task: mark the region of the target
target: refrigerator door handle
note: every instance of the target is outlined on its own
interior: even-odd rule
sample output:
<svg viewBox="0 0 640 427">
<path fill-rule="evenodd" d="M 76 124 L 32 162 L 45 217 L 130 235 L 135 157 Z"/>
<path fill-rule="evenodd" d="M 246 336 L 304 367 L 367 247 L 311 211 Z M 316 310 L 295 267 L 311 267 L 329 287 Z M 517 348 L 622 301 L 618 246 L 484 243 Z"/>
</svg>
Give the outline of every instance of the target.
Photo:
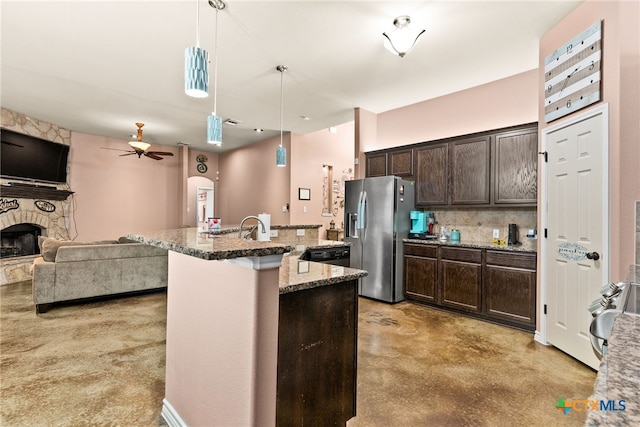
<svg viewBox="0 0 640 427">
<path fill-rule="evenodd" d="M 366 191 L 362 191 L 360 195 L 360 199 L 358 205 L 357 225 L 357 229 L 364 230 L 366 227 L 366 198 L 367 194 Z"/>
</svg>

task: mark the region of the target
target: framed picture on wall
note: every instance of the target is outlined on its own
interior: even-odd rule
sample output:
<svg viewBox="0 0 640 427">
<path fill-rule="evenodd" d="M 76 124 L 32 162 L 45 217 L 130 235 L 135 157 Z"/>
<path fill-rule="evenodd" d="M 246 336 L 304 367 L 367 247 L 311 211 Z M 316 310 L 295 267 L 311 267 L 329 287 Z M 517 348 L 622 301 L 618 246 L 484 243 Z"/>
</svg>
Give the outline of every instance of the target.
<svg viewBox="0 0 640 427">
<path fill-rule="evenodd" d="M 299 200 L 310 200 L 310 189 L 306 188 L 299 188 Z"/>
</svg>

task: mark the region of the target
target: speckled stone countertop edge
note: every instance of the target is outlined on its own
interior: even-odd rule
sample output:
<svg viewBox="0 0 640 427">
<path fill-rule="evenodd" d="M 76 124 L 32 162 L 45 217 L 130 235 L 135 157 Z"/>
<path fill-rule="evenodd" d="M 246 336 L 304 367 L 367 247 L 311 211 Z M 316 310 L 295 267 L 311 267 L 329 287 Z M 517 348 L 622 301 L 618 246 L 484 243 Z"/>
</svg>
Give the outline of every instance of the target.
<svg viewBox="0 0 640 427">
<path fill-rule="evenodd" d="M 520 245 L 502 246 L 489 243 L 471 242 L 458 242 L 442 241 L 438 239 L 425 240 L 415 239 L 403 239 L 403 242 L 408 243 L 428 245 L 448 246 L 455 247 L 473 248 L 480 249 L 498 250 L 500 251 L 513 252 L 530 253 L 537 254 L 537 249 L 525 247 Z"/>
<path fill-rule="evenodd" d="M 133 240 L 179 253 L 206 260 L 221 260 L 245 257 L 257 257 L 289 253 L 295 249 L 293 246 L 276 243 L 238 240 L 240 242 L 252 242 L 251 247 L 208 249 L 192 247 L 178 242 L 174 242 L 137 234 L 133 233 L 128 233 L 126 237 Z"/>
<path fill-rule="evenodd" d="M 626 401 L 626 409 L 622 411 L 590 411 L 584 426 L 636 426 L 640 425 L 640 358 L 636 356 L 640 355 L 640 316 L 625 313 L 621 313 L 615 319 L 611 336 L 608 345 L 608 350 L 601 362 L 594 386 L 594 391 L 590 400 L 603 400 Z M 627 279 L 627 283 L 638 283 L 640 269 L 640 265 L 631 265 Z"/>
<path fill-rule="evenodd" d="M 351 271 L 339 276 L 332 277 L 293 284 L 285 283 L 287 284 L 280 284 L 279 293 L 282 294 L 316 288 L 318 287 L 341 283 L 353 280 L 357 280 L 368 275 L 367 271 L 348 269 L 353 271 Z"/>
</svg>

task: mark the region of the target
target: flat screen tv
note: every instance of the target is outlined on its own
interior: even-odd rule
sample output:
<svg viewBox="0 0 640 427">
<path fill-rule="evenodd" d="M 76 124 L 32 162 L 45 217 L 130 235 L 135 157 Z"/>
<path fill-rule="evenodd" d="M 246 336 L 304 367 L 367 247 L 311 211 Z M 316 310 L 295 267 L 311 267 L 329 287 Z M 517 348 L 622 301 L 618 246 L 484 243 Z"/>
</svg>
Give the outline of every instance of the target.
<svg viewBox="0 0 640 427">
<path fill-rule="evenodd" d="M 10 178 L 40 182 L 67 183 L 67 165 L 69 150 L 69 146 L 8 130 L 3 128 L 0 132 L 1 139 L 0 156 L 0 175 L 4 178 Z"/>
</svg>

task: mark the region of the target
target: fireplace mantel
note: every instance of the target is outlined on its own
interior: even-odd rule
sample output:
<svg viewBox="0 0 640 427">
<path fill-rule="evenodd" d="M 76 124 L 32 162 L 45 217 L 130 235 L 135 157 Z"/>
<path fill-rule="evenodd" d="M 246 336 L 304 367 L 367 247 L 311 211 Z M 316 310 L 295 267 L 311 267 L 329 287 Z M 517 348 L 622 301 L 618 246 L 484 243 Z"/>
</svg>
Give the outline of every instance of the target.
<svg viewBox="0 0 640 427">
<path fill-rule="evenodd" d="M 4 185 L 0 186 L 0 197 L 10 197 L 32 199 L 40 199 L 58 201 L 66 200 L 73 192 L 71 191 L 58 189 L 51 186 L 44 186 L 25 184 L 19 185 Z"/>
</svg>

